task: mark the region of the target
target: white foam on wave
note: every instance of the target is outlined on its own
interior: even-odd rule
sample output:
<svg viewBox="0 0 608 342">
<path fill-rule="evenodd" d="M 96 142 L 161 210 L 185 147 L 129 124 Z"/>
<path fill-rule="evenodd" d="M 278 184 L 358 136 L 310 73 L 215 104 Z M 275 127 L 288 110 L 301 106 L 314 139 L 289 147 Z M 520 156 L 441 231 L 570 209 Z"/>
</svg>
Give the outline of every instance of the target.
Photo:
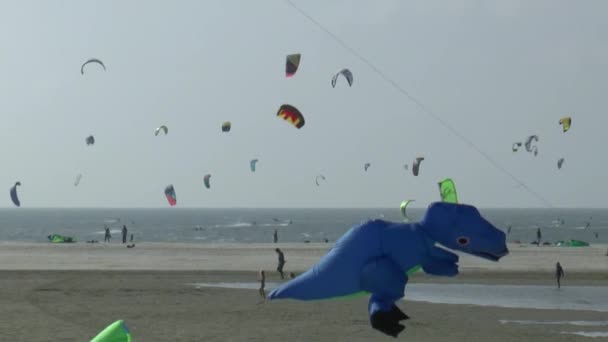
<svg viewBox="0 0 608 342">
<path fill-rule="evenodd" d="M 112 234 L 121 234 L 122 232 L 122 230 L 118 229 L 111 229 L 110 232 Z M 94 234 L 101 235 L 105 235 L 105 231 L 98 231 L 94 232 Z"/>
<path fill-rule="evenodd" d="M 608 332 L 604 331 L 600 332 L 589 332 L 583 331 L 569 332 L 565 331 L 560 333 L 564 334 L 568 334 L 594 338 L 597 337 L 608 337 Z"/>
<path fill-rule="evenodd" d="M 529 325 L 563 325 L 584 326 L 608 326 L 608 321 L 578 321 L 580 320 L 574 321 L 546 321 L 524 320 L 499 320 L 500 323 L 505 324 L 512 323 L 516 324 Z"/>
</svg>

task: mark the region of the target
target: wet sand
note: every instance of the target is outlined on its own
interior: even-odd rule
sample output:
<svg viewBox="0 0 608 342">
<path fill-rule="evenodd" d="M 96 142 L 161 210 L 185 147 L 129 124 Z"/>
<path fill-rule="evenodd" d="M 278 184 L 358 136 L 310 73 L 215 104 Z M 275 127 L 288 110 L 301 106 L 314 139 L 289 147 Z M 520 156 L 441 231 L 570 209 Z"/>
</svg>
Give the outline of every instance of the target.
<svg viewBox="0 0 608 342">
<path fill-rule="evenodd" d="M 366 298 L 315 302 L 283 301 L 262 302 L 254 290 L 207 288 L 198 289 L 187 284 L 198 282 L 215 282 L 252 281 L 256 276 L 255 272 L 177 271 L 1 271 L 0 276 L 0 312 L 0 341 L 87 341 L 115 319 L 125 319 L 136 341 L 390 341 L 394 339 L 371 329 L 368 323 Z M 502 324 L 498 320 L 606 320 L 606 313 L 581 311 L 512 309 L 459 305 L 433 304 L 404 301 L 398 304 L 411 318 L 399 340 L 426 341 L 588 341 L 589 338 L 563 334 L 562 331 L 581 331 L 581 327 L 565 325 L 538 326 L 534 325 Z M 592 331 L 608 331 L 608 327 L 593 327 Z M 276 274 L 271 274 L 268 281 L 278 281 Z M 466 276 L 468 282 L 476 280 Z"/>
<path fill-rule="evenodd" d="M 395 340 L 370 328 L 368 321 L 366 298 L 308 302 L 284 300 L 269 302 L 261 302 L 256 290 L 209 288 L 196 288 L 190 284 L 200 282 L 251 282 L 256 280 L 259 268 L 273 270 L 276 264 L 276 255 L 273 250 L 277 246 L 284 250 L 287 258 L 286 271 L 301 272 L 317 262 L 330 246 L 325 244 L 196 245 L 186 244 L 139 244 L 132 250 L 118 244 L 109 245 L 69 244 L 61 245 L 26 243 L 0 242 L 0 341 L 87 341 L 114 320 L 125 319 L 136 341 L 386 341 Z M 398 304 L 412 319 L 406 322 L 407 329 L 398 340 L 422 341 L 589 341 L 588 337 L 561 334 L 565 331 L 608 331 L 608 327 L 580 327 L 563 324 L 544 326 L 537 325 L 503 324 L 499 320 L 538 320 L 543 321 L 606 320 L 607 313 L 586 311 L 516 309 L 403 301 Z M 418 273 L 410 281 L 418 283 L 535 284 L 553 285 L 553 269 L 556 258 L 565 266 L 567 277 L 564 285 L 608 286 L 608 261 L 604 246 L 576 249 L 510 246 L 513 253 L 498 264 L 466 256 L 461 259 L 461 275 L 454 278 L 434 277 Z M 276 272 L 269 272 L 268 282 L 279 281 Z"/>
</svg>

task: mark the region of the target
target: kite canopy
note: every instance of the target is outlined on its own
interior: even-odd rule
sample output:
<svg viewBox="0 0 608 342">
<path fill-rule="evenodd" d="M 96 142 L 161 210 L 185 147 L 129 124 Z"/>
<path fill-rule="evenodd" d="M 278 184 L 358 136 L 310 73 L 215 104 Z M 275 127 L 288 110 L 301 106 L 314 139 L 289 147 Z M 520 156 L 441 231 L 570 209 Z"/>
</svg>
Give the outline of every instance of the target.
<svg viewBox="0 0 608 342">
<path fill-rule="evenodd" d="M 560 158 L 557 162 L 557 165 L 558 169 L 561 169 L 563 164 L 565 160 L 564 158 Z"/>
<path fill-rule="evenodd" d="M 538 142 L 539 140 L 538 136 L 536 135 L 530 135 L 526 140 L 525 144 L 525 148 L 527 152 L 533 152 L 535 156 L 538 154 L 538 149 L 536 145 L 532 145 L 534 141 L 535 142 Z"/>
<path fill-rule="evenodd" d="M 400 209 L 402 215 L 408 222 L 410 219 L 407 214 L 406 209 L 409 204 L 410 203 L 416 201 L 414 200 L 405 200 L 401 202 Z"/>
<path fill-rule="evenodd" d="M 168 127 L 164 125 L 163 125 L 159 127 L 155 130 L 155 136 L 158 136 L 159 132 L 163 131 L 166 136 L 168 133 Z"/>
<path fill-rule="evenodd" d="M 81 180 L 82 176 L 82 174 L 78 174 L 75 179 L 74 184 L 74 186 L 78 186 Z"/>
<path fill-rule="evenodd" d="M 130 332 L 127 327 L 123 320 L 118 320 L 107 327 L 91 340 L 91 342 L 130 342 L 132 341 Z"/>
<path fill-rule="evenodd" d="M 344 68 L 335 74 L 332 78 L 331 83 L 333 88 L 335 88 L 337 81 L 338 77 L 342 74 L 347 81 L 350 87 L 351 85 L 352 87 L 353 80 L 353 76 L 350 70 L 346 68 Z"/>
<path fill-rule="evenodd" d="M 286 60 L 286 77 L 290 77 L 294 76 L 298 69 L 300 62 L 301 58 L 301 54 L 297 53 L 299 54 L 293 54 L 287 55 Z"/>
<path fill-rule="evenodd" d="M 512 146 L 512 150 L 513 152 L 517 152 L 522 145 L 522 143 L 520 142 L 514 142 Z"/>
<path fill-rule="evenodd" d="M 89 135 L 91 136 L 86 137 L 85 141 L 87 146 L 90 145 L 94 145 L 95 143 L 95 139 L 93 135 Z"/>
<path fill-rule="evenodd" d="M 52 235 L 48 235 L 47 237 L 51 243 L 75 243 L 76 241 L 76 239 L 72 237 L 65 236 L 58 234 L 50 234 Z"/>
<path fill-rule="evenodd" d="M 168 201 L 171 207 L 176 205 L 176 193 L 174 188 L 173 185 L 169 185 L 165 188 L 164 193 Z"/>
<path fill-rule="evenodd" d="M 258 161 L 258 159 L 252 159 L 250 162 L 250 166 L 251 172 L 255 172 L 256 170 L 256 165 Z"/>
<path fill-rule="evenodd" d="M 368 169 L 371 165 L 372 164 L 368 162 L 364 164 L 364 171 L 367 171 Z"/>
<path fill-rule="evenodd" d="M 208 189 L 210 188 L 210 180 L 211 174 L 206 174 L 203 179 L 205 187 Z"/>
<path fill-rule="evenodd" d="M 10 195 L 11 199 L 15 206 L 20 207 L 20 201 L 18 197 L 17 190 L 17 186 L 21 186 L 21 182 L 17 181 L 10 190 Z"/>
<path fill-rule="evenodd" d="M 83 63 L 81 67 L 81 74 L 84 75 L 84 68 L 87 64 L 92 63 L 96 63 L 102 66 L 105 72 L 106 68 L 104 64 L 101 60 L 93 58 L 92 58 Z"/>
<path fill-rule="evenodd" d="M 277 116 L 282 118 L 286 121 L 290 123 L 294 126 L 299 129 L 303 127 L 305 123 L 304 117 L 298 109 L 292 106 L 287 104 L 283 104 L 279 109 L 277 113 Z"/>
<path fill-rule="evenodd" d="M 554 245 L 561 247 L 588 247 L 589 245 L 589 243 L 584 241 L 578 240 L 571 240 L 569 241 L 559 241 Z"/>
<path fill-rule="evenodd" d="M 326 179 L 324 175 L 321 174 L 316 176 L 315 181 L 316 185 L 318 186 L 320 185 L 319 181 L 321 180 L 326 181 Z"/>
<path fill-rule="evenodd" d="M 222 132 L 229 132 L 231 128 L 231 122 L 229 121 L 227 121 L 223 123 L 221 127 Z"/>
<path fill-rule="evenodd" d="M 438 183 L 440 192 L 441 200 L 444 202 L 454 203 L 457 204 L 458 202 L 456 189 L 455 184 L 452 179 L 448 178 L 446 178 Z"/>
<path fill-rule="evenodd" d="M 418 176 L 419 172 L 420 165 L 421 163 L 424 159 L 424 157 L 417 157 L 413 163 L 412 170 L 412 172 L 414 176 Z"/>
<path fill-rule="evenodd" d="M 564 133 L 568 131 L 570 128 L 572 119 L 570 118 L 572 117 L 564 117 L 559 120 L 559 124 L 563 126 L 562 127 Z"/>
</svg>

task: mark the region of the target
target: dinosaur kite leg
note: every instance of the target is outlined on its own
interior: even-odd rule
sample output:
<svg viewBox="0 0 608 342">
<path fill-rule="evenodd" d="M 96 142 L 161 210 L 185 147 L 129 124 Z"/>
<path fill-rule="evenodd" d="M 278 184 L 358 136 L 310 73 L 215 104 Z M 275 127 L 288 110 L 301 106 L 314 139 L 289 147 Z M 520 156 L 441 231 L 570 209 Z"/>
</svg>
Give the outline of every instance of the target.
<svg viewBox="0 0 608 342">
<path fill-rule="evenodd" d="M 403 297 L 405 288 L 408 278 L 404 271 L 399 268 L 397 264 L 388 258 L 383 257 L 374 260 L 365 265 L 362 272 L 361 284 L 363 289 L 372 294 L 369 301 L 368 310 L 372 327 L 390 336 L 397 337 L 400 332 L 404 330 L 405 326 L 399 323 L 403 320 L 410 318 L 400 310 L 395 304 L 396 301 Z"/>
</svg>

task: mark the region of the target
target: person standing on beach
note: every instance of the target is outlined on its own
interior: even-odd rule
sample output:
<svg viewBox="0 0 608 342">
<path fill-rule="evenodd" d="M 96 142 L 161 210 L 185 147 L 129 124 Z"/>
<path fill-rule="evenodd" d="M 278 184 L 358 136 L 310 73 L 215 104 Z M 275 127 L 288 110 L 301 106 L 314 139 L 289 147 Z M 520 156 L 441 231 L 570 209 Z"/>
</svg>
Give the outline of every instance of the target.
<svg viewBox="0 0 608 342">
<path fill-rule="evenodd" d="M 278 255 L 278 262 L 277 271 L 280 273 L 281 279 L 284 279 L 283 266 L 284 268 L 285 260 L 284 255 L 282 251 L 278 248 L 276 248 L 275 251 Z"/>
<path fill-rule="evenodd" d="M 273 235 L 274 244 L 275 243 L 279 242 L 278 241 L 278 231 L 279 230 L 275 229 Z"/>
<path fill-rule="evenodd" d="M 259 275 L 260 286 L 259 291 L 260 296 L 264 299 L 266 298 L 265 289 L 265 272 L 264 270 L 260 270 Z"/>
<path fill-rule="evenodd" d="M 540 227 L 537 228 L 537 234 L 536 232 L 538 245 L 539 246 L 541 245 L 541 241 L 542 235 Z"/>
<path fill-rule="evenodd" d="M 110 227 L 104 226 L 105 231 L 104 242 L 105 242 L 109 243 L 111 238 L 111 236 L 109 228 Z"/>
<path fill-rule="evenodd" d="M 557 262 L 556 265 L 556 274 L 555 274 L 557 282 L 558 290 L 561 286 L 561 278 L 566 276 L 565 275 L 564 270 L 559 262 Z"/>
<path fill-rule="evenodd" d="M 123 225 L 122 232 L 122 242 L 124 245 L 127 241 L 127 235 L 128 231 L 126 225 Z"/>
</svg>

